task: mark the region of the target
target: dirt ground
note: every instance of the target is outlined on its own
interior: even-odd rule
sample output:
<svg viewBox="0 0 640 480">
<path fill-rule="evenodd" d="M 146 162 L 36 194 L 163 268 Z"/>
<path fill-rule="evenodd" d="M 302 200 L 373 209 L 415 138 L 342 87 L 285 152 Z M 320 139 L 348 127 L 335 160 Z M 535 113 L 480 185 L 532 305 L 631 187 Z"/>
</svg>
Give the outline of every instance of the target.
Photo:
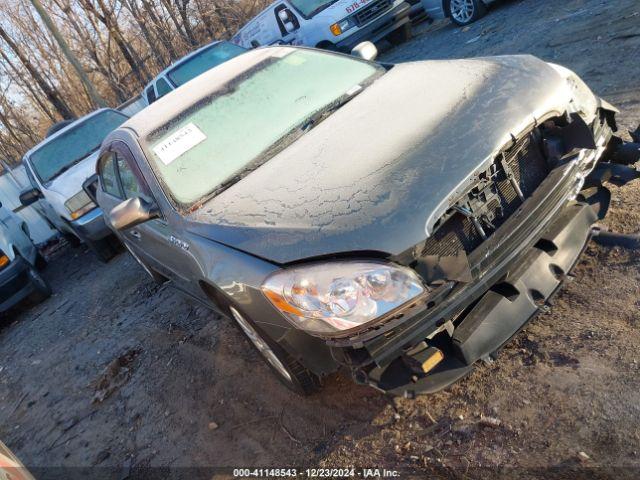
<svg viewBox="0 0 640 480">
<path fill-rule="evenodd" d="M 54 287 L 55 295 L 39 306 L 13 310 L 0 319 L 0 437 L 41 478 L 68 478 L 73 471 L 95 479 L 100 471 L 111 478 L 124 478 L 148 467 L 226 467 L 263 466 L 387 467 L 445 477 L 571 477 L 588 469 L 591 475 L 636 477 L 640 467 L 640 258 L 639 252 L 590 246 L 578 265 L 575 280 L 564 288 L 551 312 L 538 317 L 504 349 L 496 363 L 481 366 L 473 374 L 446 391 L 414 400 L 387 398 L 338 374 L 326 379 L 323 391 L 310 398 L 299 398 L 281 386 L 234 326 L 168 288 L 156 286 L 127 253 L 103 266 L 84 248 L 64 248 L 53 255 L 45 274 Z M 636 0 L 522 0 L 499 3 L 483 20 L 464 30 L 445 22 L 415 26 L 413 40 L 383 53 L 382 60 L 397 61 L 519 53 L 529 53 L 574 69 L 596 92 L 623 110 L 618 120 L 624 130 L 640 124 L 640 3 Z M 616 231 L 638 232 L 640 221 L 640 185 L 616 189 L 607 225 Z M 102 470 L 53 470 L 52 467 L 106 467 Z"/>
</svg>

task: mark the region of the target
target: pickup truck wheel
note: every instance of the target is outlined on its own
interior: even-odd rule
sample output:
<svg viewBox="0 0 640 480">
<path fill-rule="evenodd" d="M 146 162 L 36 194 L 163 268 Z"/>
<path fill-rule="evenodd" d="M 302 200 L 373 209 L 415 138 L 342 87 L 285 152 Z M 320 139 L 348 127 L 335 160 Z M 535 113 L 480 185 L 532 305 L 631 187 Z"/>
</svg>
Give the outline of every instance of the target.
<svg viewBox="0 0 640 480">
<path fill-rule="evenodd" d="M 98 258 L 101 262 L 105 263 L 109 262 L 112 258 L 116 256 L 119 250 L 115 240 L 109 237 L 103 239 L 95 241 L 86 241 L 87 245 L 91 251 L 95 253 Z"/>
<path fill-rule="evenodd" d="M 312 394 L 320 389 L 320 381 L 318 377 L 303 366 L 286 352 L 279 345 L 264 334 L 251 322 L 243 317 L 235 308 L 231 307 L 231 312 L 238 325 L 253 346 L 261 355 L 265 361 L 274 372 L 282 383 L 294 392 L 304 396 Z"/>
<path fill-rule="evenodd" d="M 460 26 L 464 26 L 474 22 L 482 17 L 486 12 L 486 6 L 482 0 L 445 0 L 445 7 L 447 16 L 449 16 L 454 23 Z"/>
<path fill-rule="evenodd" d="M 29 278 L 34 288 L 34 291 L 29 298 L 33 303 L 40 303 L 46 299 L 51 296 L 52 290 L 48 283 L 40 274 L 35 267 L 30 267 L 28 273 Z"/>
<path fill-rule="evenodd" d="M 412 34 L 412 30 L 411 23 L 409 22 L 390 33 L 387 38 L 391 44 L 395 45 L 399 45 L 411 39 Z"/>
</svg>

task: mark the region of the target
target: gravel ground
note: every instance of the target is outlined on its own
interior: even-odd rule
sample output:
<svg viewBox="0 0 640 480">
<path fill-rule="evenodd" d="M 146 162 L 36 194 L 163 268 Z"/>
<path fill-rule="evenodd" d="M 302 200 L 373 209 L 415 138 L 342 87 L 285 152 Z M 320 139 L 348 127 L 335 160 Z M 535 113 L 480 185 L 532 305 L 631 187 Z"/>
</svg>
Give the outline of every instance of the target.
<svg viewBox="0 0 640 480">
<path fill-rule="evenodd" d="M 606 249 L 590 245 L 575 271 L 576 279 L 562 290 L 551 312 L 540 316 L 511 342 L 492 365 L 482 365 L 475 373 L 444 392 L 412 400 L 387 398 L 338 374 L 326 379 L 324 391 L 310 398 L 298 398 L 281 386 L 234 326 L 166 287 L 157 287 L 129 255 L 123 254 L 104 266 L 83 249 L 64 248 L 54 255 L 45 273 L 56 293 L 42 305 L 14 310 L 0 318 L 0 436 L 40 478 L 64 478 L 77 471 L 92 479 L 100 473 L 119 479 L 151 467 L 264 466 L 388 467 L 446 477 L 541 477 L 578 475 L 635 477 L 640 465 L 640 341 L 640 254 L 618 248 Z M 383 53 L 382 60 L 399 61 L 520 53 L 530 53 L 576 70 L 597 93 L 621 108 L 620 126 L 634 128 L 640 121 L 640 3 L 635 0 L 519 0 L 497 4 L 485 18 L 465 30 L 444 22 L 417 25 L 412 41 Z M 640 221 L 640 187 L 631 185 L 615 190 L 607 226 L 618 231 L 637 232 Z M 104 467 L 83 472 L 79 467 Z M 75 467 L 70 470 L 55 470 L 51 467 Z"/>
</svg>

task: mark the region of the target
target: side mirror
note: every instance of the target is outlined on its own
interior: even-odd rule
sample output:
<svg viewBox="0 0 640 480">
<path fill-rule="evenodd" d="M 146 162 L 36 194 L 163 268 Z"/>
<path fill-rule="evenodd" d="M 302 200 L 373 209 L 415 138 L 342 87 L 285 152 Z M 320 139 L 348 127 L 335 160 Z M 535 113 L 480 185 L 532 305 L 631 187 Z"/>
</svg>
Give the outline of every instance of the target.
<svg viewBox="0 0 640 480">
<path fill-rule="evenodd" d="M 278 11 L 278 16 L 284 26 L 285 30 L 289 33 L 291 33 L 297 29 L 293 21 L 292 15 L 290 11 L 286 8 Z"/>
<path fill-rule="evenodd" d="M 355 46 L 351 51 L 352 55 L 360 58 L 365 60 L 372 61 L 376 59 L 378 54 L 378 50 L 374 43 L 368 41 L 364 41 Z"/>
<path fill-rule="evenodd" d="M 109 221 L 112 227 L 117 230 L 124 230 L 142 223 L 159 216 L 159 211 L 156 205 L 146 201 L 139 197 L 135 197 L 127 200 L 114 207 L 109 214 Z"/>
<path fill-rule="evenodd" d="M 21 203 L 24 207 L 31 205 L 37 201 L 41 198 L 43 198 L 41 193 L 38 189 L 32 188 L 27 188 L 20 193 L 19 198 Z"/>
</svg>

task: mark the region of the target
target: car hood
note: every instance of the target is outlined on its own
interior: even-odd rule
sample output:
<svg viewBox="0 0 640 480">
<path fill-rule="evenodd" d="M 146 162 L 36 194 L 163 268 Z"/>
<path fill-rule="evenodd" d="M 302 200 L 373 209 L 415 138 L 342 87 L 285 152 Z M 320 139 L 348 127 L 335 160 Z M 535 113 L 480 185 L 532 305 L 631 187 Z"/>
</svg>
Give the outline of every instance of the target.
<svg viewBox="0 0 640 480">
<path fill-rule="evenodd" d="M 79 162 L 75 165 L 52 180 L 45 188 L 50 191 L 54 192 L 63 198 L 65 201 L 82 190 L 82 185 L 85 180 L 96 172 L 96 164 L 100 151 L 96 151 Z"/>
<path fill-rule="evenodd" d="M 195 233 L 279 264 L 343 253 L 397 255 L 426 239 L 437 219 L 473 180 L 474 172 L 487 168 L 501 147 L 538 118 L 550 112 L 564 113 L 571 95 L 563 78 L 545 62 L 530 56 L 506 56 L 466 60 L 417 62 L 397 65 L 354 99 L 270 160 L 189 215 L 189 228 Z"/>
</svg>

